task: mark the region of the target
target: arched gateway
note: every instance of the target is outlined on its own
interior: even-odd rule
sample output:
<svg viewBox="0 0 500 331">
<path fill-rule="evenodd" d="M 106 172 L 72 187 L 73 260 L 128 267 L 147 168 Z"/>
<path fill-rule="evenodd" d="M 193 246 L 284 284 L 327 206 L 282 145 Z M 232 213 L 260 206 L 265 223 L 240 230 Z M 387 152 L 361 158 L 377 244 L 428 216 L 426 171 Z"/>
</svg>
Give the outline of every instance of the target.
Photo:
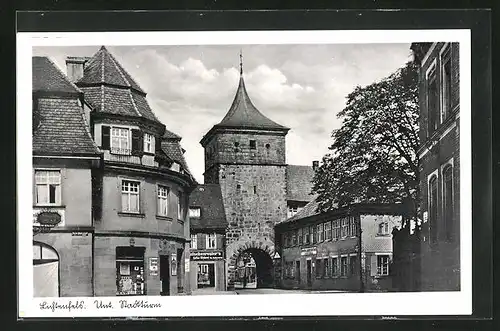
<svg viewBox="0 0 500 331">
<path fill-rule="evenodd" d="M 228 250 L 228 276 L 228 283 L 233 284 L 235 288 L 261 288 L 272 287 L 274 283 L 274 268 L 272 256 L 274 255 L 274 247 L 272 243 L 259 241 L 250 241 L 245 243 L 235 242 L 233 246 L 237 247 L 237 249 Z"/>
</svg>

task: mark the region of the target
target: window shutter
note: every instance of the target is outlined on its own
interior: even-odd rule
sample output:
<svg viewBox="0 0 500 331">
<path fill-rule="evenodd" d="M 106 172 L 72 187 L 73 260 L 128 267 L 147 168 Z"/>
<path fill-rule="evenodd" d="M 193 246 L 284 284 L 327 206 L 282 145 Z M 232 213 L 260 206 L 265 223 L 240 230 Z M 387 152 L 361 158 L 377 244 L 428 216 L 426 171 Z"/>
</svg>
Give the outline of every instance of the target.
<svg viewBox="0 0 500 331">
<path fill-rule="evenodd" d="M 101 129 L 101 148 L 107 150 L 111 149 L 110 148 L 110 127 L 108 126 L 102 126 Z"/>
<path fill-rule="evenodd" d="M 376 255 L 372 255 L 371 258 L 371 266 L 370 275 L 372 276 L 376 276 L 377 274 L 377 257 Z"/>
<path fill-rule="evenodd" d="M 155 137 L 155 148 L 154 150 L 156 151 L 161 150 L 161 138 L 159 137 Z"/>
<path fill-rule="evenodd" d="M 138 156 L 142 155 L 143 147 L 143 136 L 141 131 L 137 129 L 132 129 L 132 155 Z"/>
</svg>

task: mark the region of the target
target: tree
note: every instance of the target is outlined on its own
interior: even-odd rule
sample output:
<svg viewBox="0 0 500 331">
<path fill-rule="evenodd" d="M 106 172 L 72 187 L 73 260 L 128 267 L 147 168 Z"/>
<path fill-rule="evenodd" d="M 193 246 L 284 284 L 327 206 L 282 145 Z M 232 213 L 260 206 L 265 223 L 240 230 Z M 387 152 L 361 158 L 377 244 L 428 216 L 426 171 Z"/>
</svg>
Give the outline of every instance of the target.
<svg viewBox="0 0 500 331">
<path fill-rule="evenodd" d="M 322 163 L 315 174 L 313 190 L 318 196 L 319 210 L 326 211 L 355 202 L 409 203 L 415 216 L 418 208 L 419 182 L 419 173 L 417 151 L 419 144 L 418 131 L 419 127 L 418 94 L 418 73 L 416 64 L 409 61 L 406 65 L 384 79 L 364 87 L 357 87 L 347 97 L 346 106 L 337 116 L 343 120 L 341 127 L 332 133 L 333 143 L 329 148 L 331 152 L 323 157 Z"/>
</svg>

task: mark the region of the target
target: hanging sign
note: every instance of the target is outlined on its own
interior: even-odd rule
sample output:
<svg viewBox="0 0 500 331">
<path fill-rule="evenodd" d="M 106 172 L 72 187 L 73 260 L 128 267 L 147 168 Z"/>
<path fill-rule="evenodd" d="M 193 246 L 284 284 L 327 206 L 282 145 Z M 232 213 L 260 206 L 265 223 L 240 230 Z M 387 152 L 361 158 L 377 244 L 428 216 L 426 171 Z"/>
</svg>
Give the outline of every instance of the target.
<svg viewBox="0 0 500 331">
<path fill-rule="evenodd" d="M 171 275 L 173 276 L 177 276 L 177 258 L 175 254 L 172 254 L 171 257 Z"/>
<path fill-rule="evenodd" d="M 194 261 L 205 260 L 219 260 L 223 259 L 223 255 L 222 251 L 198 251 L 194 252 L 190 252 L 190 259 Z"/>
</svg>

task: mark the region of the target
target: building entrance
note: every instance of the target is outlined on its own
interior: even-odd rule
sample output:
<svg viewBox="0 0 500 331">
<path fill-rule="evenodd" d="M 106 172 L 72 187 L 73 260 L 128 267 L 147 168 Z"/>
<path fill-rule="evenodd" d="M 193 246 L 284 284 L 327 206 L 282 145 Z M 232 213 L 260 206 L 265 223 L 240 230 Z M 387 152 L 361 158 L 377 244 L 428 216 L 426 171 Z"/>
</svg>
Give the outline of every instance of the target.
<svg viewBox="0 0 500 331">
<path fill-rule="evenodd" d="M 271 257 L 264 250 L 252 248 L 244 251 L 240 254 L 236 262 L 235 288 L 268 288 L 273 286 L 273 263 Z"/>
<path fill-rule="evenodd" d="M 312 286 L 312 262 L 311 260 L 307 260 L 307 268 L 306 272 L 307 282 L 307 286 L 310 287 Z"/>
<path fill-rule="evenodd" d="M 161 291 L 160 295 L 165 296 L 171 295 L 170 294 L 170 273 L 169 260 L 169 256 L 167 255 L 160 255 L 160 275 L 161 287 Z"/>
<path fill-rule="evenodd" d="M 206 264 L 199 264 L 198 266 L 197 281 L 197 287 L 200 288 L 215 288 L 215 265 L 212 263 L 208 263 Z"/>
<path fill-rule="evenodd" d="M 47 245 L 39 243 L 33 243 L 33 282 L 34 286 L 33 297 L 59 297 L 59 258 L 57 252 L 51 247 Z"/>
</svg>

